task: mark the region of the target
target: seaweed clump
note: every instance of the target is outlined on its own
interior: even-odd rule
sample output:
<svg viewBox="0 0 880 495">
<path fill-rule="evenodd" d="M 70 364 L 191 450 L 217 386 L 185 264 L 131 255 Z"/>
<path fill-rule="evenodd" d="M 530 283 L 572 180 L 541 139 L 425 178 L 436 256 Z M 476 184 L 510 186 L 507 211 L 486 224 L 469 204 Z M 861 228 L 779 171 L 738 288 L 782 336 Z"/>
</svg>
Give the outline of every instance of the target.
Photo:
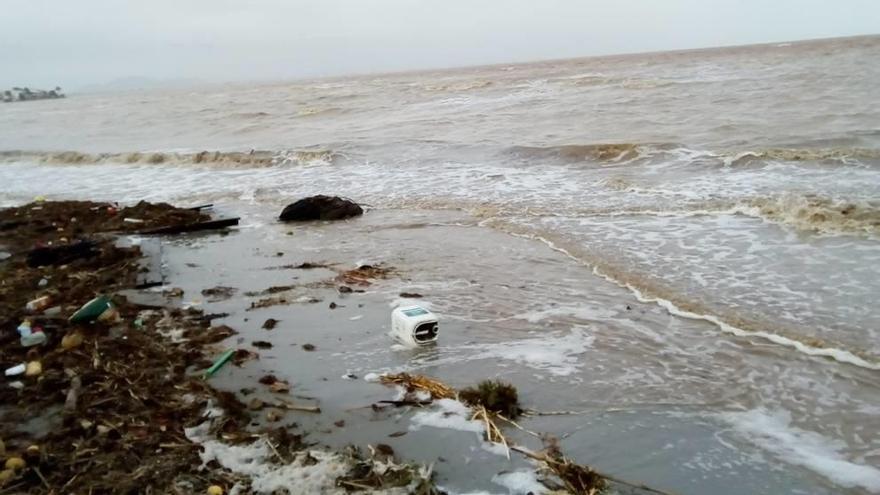
<svg viewBox="0 0 880 495">
<path fill-rule="evenodd" d="M 384 490 L 402 488 L 408 493 L 415 495 L 440 495 L 444 493 L 435 486 L 433 480 L 433 465 L 427 467 L 397 462 L 392 448 L 384 444 L 379 444 L 375 446 L 369 445 L 370 457 L 366 458 L 357 447 L 350 446 L 345 454 L 352 460 L 351 468 L 347 474 L 336 479 L 336 485 L 343 488 L 348 492 Z"/>
<path fill-rule="evenodd" d="M 499 380 L 485 380 L 480 382 L 474 387 L 470 387 L 460 390 L 458 394 L 461 401 L 470 406 L 482 406 L 487 410 L 505 417 L 509 419 L 514 419 L 521 415 L 523 410 L 520 406 L 518 398 L 518 393 L 515 387 L 509 384 Z"/>
</svg>

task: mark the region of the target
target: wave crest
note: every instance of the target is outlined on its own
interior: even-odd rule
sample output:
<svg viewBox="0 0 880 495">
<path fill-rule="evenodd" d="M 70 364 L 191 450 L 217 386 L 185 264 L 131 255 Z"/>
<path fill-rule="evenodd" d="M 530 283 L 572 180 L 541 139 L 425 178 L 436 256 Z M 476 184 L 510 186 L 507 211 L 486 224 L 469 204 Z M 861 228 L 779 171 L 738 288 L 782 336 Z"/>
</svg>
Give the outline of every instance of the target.
<svg viewBox="0 0 880 495">
<path fill-rule="evenodd" d="M 201 165 L 234 168 L 251 168 L 298 164 L 332 163 L 339 154 L 328 150 L 291 150 L 278 152 L 270 151 L 252 150 L 248 152 L 220 151 L 205 151 L 189 153 L 167 152 L 93 153 L 86 153 L 74 151 L 52 152 L 10 151 L 0 153 L 0 162 L 35 161 L 40 163 L 66 165 L 119 164 L 144 164 Z"/>
<path fill-rule="evenodd" d="M 762 217 L 768 220 L 792 226 L 801 230 L 821 232 L 836 232 L 880 234 L 880 202 L 842 200 L 814 195 L 806 195 L 789 193 L 773 197 L 752 199 L 735 208 L 741 213 Z"/>
<path fill-rule="evenodd" d="M 868 148 L 846 148 L 776 148 L 727 154 L 722 157 L 726 166 L 745 166 L 770 160 L 775 160 L 795 162 L 807 161 L 826 162 L 834 162 L 846 164 L 864 160 L 880 160 L 880 150 Z"/>
<path fill-rule="evenodd" d="M 616 163 L 627 162 L 643 157 L 649 156 L 659 151 L 669 151 L 683 147 L 679 144 L 671 143 L 608 143 L 604 144 L 579 144 L 548 146 L 515 146 L 508 148 L 507 152 L 518 157 L 529 159 L 556 159 L 567 163 L 590 162 Z"/>
</svg>

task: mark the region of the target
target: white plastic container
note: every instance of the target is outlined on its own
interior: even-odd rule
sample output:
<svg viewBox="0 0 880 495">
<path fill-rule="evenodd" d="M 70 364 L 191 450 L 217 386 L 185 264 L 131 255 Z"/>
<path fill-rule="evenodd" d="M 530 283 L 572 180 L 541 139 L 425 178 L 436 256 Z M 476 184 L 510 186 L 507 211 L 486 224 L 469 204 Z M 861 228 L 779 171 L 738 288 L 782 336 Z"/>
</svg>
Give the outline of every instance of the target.
<svg viewBox="0 0 880 495">
<path fill-rule="evenodd" d="M 436 342 L 438 338 L 438 320 L 437 316 L 425 309 L 419 306 L 406 306 L 394 309 L 392 313 L 391 329 L 390 334 L 394 339 L 403 344 L 411 346 L 419 346 L 431 344 Z"/>
</svg>

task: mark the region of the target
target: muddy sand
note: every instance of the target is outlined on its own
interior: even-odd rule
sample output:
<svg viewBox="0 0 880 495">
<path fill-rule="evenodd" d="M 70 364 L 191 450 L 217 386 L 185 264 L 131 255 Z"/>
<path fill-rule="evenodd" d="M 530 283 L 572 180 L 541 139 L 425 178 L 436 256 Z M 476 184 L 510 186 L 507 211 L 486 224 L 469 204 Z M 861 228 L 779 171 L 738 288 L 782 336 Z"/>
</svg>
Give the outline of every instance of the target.
<svg viewBox="0 0 880 495">
<path fill-rule="evenodd" d="M 128 208 L 114 204 L 82 202 L 40 202 L 0 211 L 0 240 L 4 250 L 0 361 L 5 371 L 26 362 L 27 374 L 9 373 L 0 389 L 0 437 L 6 461 L 0 493 L 196 493 L 219 489 L 231 493 L 294 493 L 376 491 L 388 493 L 536 492 L 555 487 L 583 494 L 605 483 L 583 469 L 565 479 L 539 472 L 542 465 L 529 457 L 564 459 L 558 449 L 541 450 L 545 442 L 504 422 L 504 439 L 527 455 L 485 440 L 485 421 L 473 419 L 474 410 L 455 400 L 452 387 L 444 394 L 386 383 L 381 379 L 437 352 L 435 346 L 413 349 L 394 344 L 387 334 L 390 310 L 400 304 L 432 305 L 409 275 L 388 259 L 354 262 L 340 245 L 317 251 L 302 242 L 303 233 L 337 226 L 273 224 L 262 227 L 279 231 L 272 243 L 253 226 L 168 236 L 145 236 L 142 232 L 212 220 L 205 211 L 142 203 Z M 81 321 L 70 318 L 80 306 L 101 295 L 107 296 L 109 311 Z M 15 328 L 23 323 L 47 336 L 43 345 L 24 347 Z M 485 377 L 437 376 L 457 388 L 476 383 Z M 28 302 L 42 297 L 48 301 L 28 309 Z M 430 365 L 418 373 L 432 374 Z"/>
</svg>

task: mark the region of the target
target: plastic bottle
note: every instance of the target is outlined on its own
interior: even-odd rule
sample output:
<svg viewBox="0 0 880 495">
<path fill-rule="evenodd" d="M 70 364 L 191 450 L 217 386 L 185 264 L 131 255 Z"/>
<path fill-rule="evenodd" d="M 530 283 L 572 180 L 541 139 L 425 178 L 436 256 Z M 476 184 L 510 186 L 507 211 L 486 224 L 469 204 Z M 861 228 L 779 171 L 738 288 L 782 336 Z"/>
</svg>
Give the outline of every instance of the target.
<svg viewBox="0 0 880 495">
<path fill-rule="evenodd" d="M 18 326 L 17 330 L 21 336 L 20 341 L 21 345 L 25 347 L 29 347 L 37 345 L 41 345 L 46 342 L 47 337 L 42 328 L 38 326 L 33 328 L 30 320 L 25 320 Z"/>
<path fill-rule="evenodd" d="M 46 295 L 38 298 L 31 301 L 26 304 L 26 310 L 30 312 L 37 312 L 41 311 L 46 308 L 50 305 L 52 301 L 50 296 Z"/>
</svg>

